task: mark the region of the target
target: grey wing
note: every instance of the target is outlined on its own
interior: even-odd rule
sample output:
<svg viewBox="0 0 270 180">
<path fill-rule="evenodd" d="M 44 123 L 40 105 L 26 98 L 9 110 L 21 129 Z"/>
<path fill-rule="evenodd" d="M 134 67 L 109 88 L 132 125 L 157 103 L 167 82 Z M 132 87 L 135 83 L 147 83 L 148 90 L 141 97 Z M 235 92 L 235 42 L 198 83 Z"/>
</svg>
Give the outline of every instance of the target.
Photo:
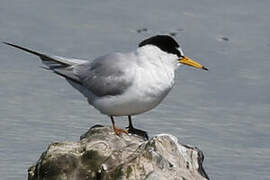
<svg viewBox="0 0 270 180">
<path fill-rule="evenodd" d="M 130 59 L 125 59 L 129 57 L 119 53 L 114 54 L 108 55 L 97 59 L 92 62 L 81 64 L 74 66 L 74 72 L 79 79 L 83 86 L 85 87 L 97 96 L 102 97 L 100 96 L 115 95 L 119 95 L 123 93 L 132 85 L 133 81 L 134 74 L 132 68 Z"/>
<path fill-rule="evenodd" d="M 6 42 L 2 42 L 5 44 L 22 50 L 35 55 L 39 56 L 42 61 L 48 68 L 48 70 L 51 70 L 55 73 L 66 78 L 70 82 L 74 85 L 79 86 L 79 90 L 86 88 L 86 90 L 89 90 L 97 96 L 116 95 L 122 94 L 124 92 L 130 87 L 133 81 L 134 73 L 131 65 L 133 61 L 130 59 L 131 57 L 124 54 L 117 53 L 98 58 L 92 62 L 90 62 L 83 60 L 67 58 L 56 56 L 51 56 L 14 44 Z"/>
</svg>

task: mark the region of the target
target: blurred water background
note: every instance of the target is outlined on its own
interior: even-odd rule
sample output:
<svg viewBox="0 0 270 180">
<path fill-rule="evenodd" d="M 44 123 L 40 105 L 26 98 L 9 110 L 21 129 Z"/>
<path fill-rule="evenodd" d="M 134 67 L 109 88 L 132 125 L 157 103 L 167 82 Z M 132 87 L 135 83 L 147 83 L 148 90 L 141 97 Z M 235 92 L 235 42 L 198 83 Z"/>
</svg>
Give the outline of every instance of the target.
<svg viewBox="0 0 270 180">
<path fill-rule="evenodd" d="M 251 0 L 206 0 L 202 1 L 166 0 L 136 0 L 80 0 L 76 1 L 68 0 L 63 1 L 47 0 L 0 0 L 0 41 L 13 42 L 37 50 L 61 56 L 91 59 L 104 54 L 116 51 L 124 52 L 133 50 L 141 40 L 153 35 L 171 33 L 182 46 L 186 55 L 191 57 L 209 68 L 209 72 L 199 71 L 186 66 L 177 71 L 176 85 L 165 101 L 154 110 L 135 117 L 134 123 L 137 127 L 147 130 L 151 136 L 161 133 L 170 133 L 178 137 L 181 142 L 199 147 L 205 154 L 204 168 L 211 179 L 224 180 L 232 179 L 237 180 L 263 180 L 270 179 L 270 122 L 270 98 L 269 94 L 270 82 L 269 64 L 270 50 L 270 1 L 266 0 L 255 1 Z M 83 96 L 61 78 L 40 68 L 40 62 L 38 58 L 2 44 L 0 49 L 0 179 L 27 179 L 27 167 L 32 165 L 51 142 L 60 141 L 77 141 L 80 135 L 96 124 L 111 125 L 109 119 L 87 104 Z M 118 118 L 116 123 L 123 127 L 127 126 L 127 118 Z"/>
</svg>

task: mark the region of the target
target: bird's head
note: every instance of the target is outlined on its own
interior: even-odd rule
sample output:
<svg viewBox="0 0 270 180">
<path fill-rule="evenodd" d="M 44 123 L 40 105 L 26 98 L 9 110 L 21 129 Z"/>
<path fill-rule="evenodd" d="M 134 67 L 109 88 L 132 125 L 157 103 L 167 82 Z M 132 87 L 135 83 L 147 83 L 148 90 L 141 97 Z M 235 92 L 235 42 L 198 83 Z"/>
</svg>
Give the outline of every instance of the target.
<svg viewBox="0 0 270 180">
<path fill-rule="evenodd" d="M 177 62 L 182 64 L 194 67 L 199 69 L 208 70 L 208 69 L 199 63 L 186 56 L 184 56 L 184 54 L 180 46 L 179 45 L 171 36 L 167 35 L 156 35 L 145 40 L 140 43 L 139 46 L 140 47 L 148 45 L 153 45 L 157 47 L 161 50 L 169 54 L 171 54 L 176 55 L 177 59 L 176 57 Z"/>
</svg>

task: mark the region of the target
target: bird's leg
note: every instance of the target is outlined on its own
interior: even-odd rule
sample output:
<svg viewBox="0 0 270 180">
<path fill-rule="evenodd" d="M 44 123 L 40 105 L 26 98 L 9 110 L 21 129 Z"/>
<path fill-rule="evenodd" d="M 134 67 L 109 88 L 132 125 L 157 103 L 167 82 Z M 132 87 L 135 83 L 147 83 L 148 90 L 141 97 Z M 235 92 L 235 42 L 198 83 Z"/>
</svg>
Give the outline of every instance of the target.
<svg viewBox="0 0 270 180">
<path fill-rule="evenodd" d="M 127 133 L 129 132 L 123 129 L 117 128 L 117 127 L 114 120 L 113 116 L 110 116 L 112 123 L 115 134 L 119 136 L 121 133 L 129 134 Z"/>
<path fill-rule="evenodd" d="M 135 134 L 142 137 L 147 140 L 149 139 L 148 136 L 147 132 L 139 129 L 137 129 L 133 127 L 132 122 L 131 115 L 129 115 L 128 118 L 129 122 L 129 126 L 126 128 L 128 128 L 128 132 L 132 134 Z"/>
<path fill-rule="evenodd" d="M 131 115 L 128 116 L 129 124 L 128 129 L 134 129 L 132 124 Z"/>
</svg>

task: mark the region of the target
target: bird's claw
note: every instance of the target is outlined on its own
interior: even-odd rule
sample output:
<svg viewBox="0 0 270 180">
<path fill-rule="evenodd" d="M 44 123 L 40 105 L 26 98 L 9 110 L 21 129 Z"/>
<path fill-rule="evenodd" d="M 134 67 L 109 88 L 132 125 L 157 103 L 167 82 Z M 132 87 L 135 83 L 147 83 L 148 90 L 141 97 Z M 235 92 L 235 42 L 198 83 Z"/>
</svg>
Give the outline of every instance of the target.
<svg viewBox="0 0 270 180">
<path fill-rule="evenodd" d="M 122 133 L 128 134 L 128 131 L 126 130 L 115 127 L 114 126 L 114 131 L 116 135 L 120 136 L 121 132 Z"/>
<path fill-rule="evenodd" d="M 128 133 L 135 134 L 145 139 L 146 140 L 150 139 L 149 138 L 147 132 L 142 130 L 131 127 L 127 127 L 128 131 Z"/>
</svg>

